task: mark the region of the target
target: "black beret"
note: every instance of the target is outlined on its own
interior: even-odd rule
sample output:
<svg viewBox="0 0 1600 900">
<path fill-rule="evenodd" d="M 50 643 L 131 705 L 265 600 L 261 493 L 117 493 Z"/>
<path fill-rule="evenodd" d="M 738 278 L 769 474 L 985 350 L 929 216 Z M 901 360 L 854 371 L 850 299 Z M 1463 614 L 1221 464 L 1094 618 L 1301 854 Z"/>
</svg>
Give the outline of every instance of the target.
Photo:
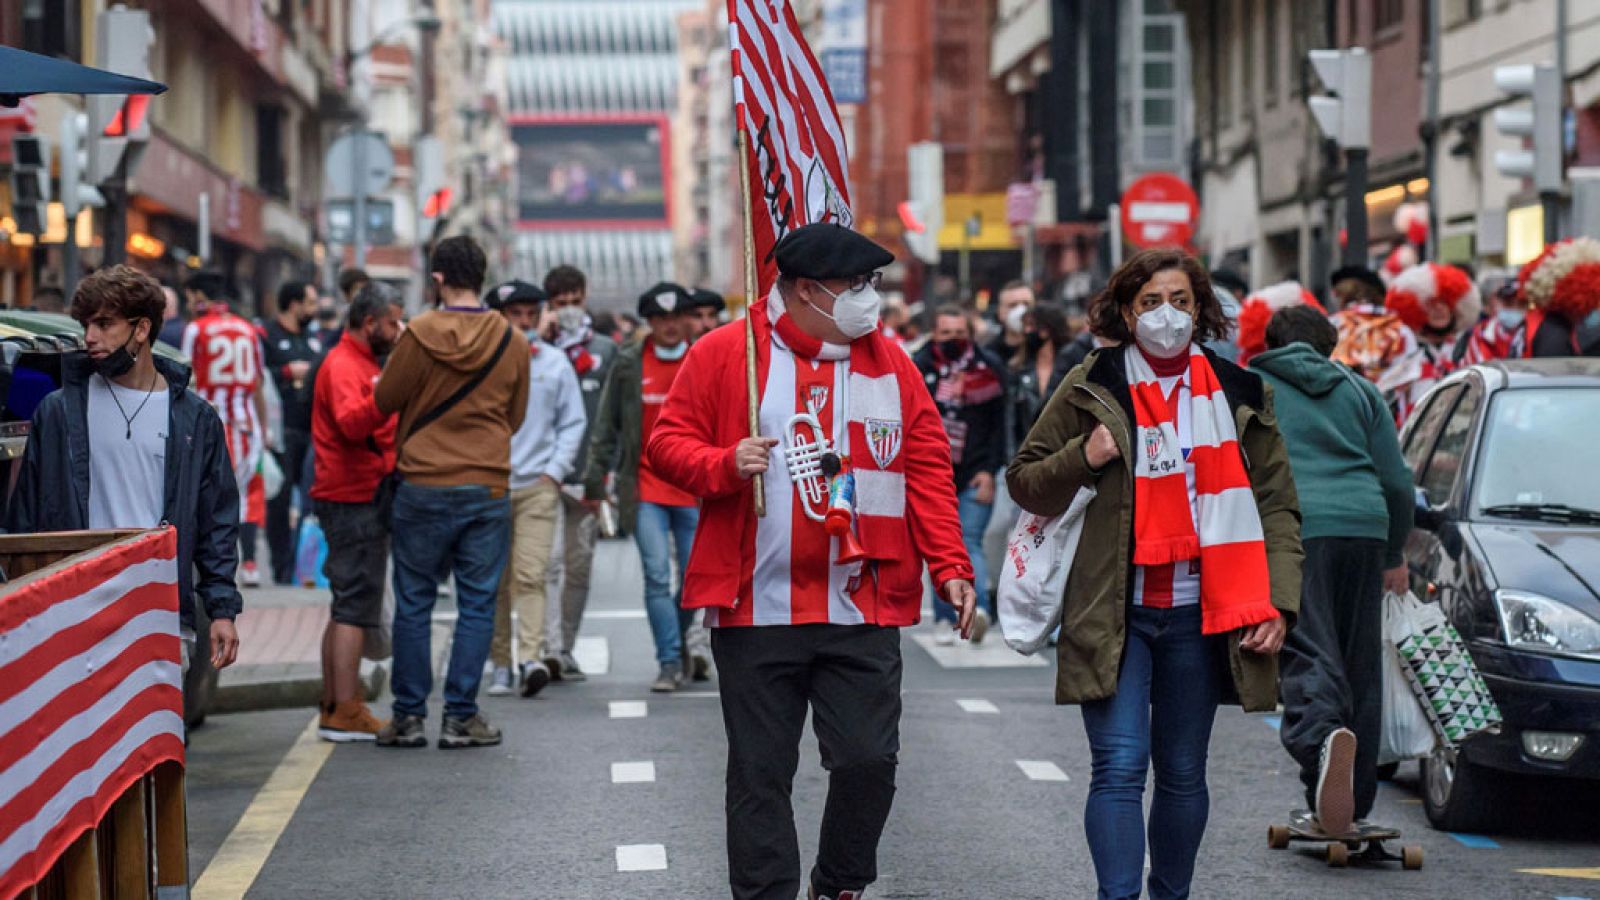
<svg viewBox="0 0 1600 900">
<path fill-rule="evenodd" d="M 1328 285 L 1333 286 L 1347 280 L 1355 280 L 1369 287 L 1379 295 L 1385 294 L 1387 290 L 1386 286 L 1378 274 L 1366 267 L 1358 265 L 1343 266 L 1332 273 Z"/>
<path fill-rule="evenodd" d="M 698 288 L 692 291 L 691 305 L 695 308 L 712 308 L 719 312 L 725 310 L 726 306 L 724 299 L 721 295 L 713 291 L 702 288 Z"/>
<path fill-rule="evenodd" d="M 504 283 L 490 290 L 485 296 L 485 303 L 491 309 L 500 310 L 511 304 L 522 303 L 543 303 L 549 298 L 542 288 L 522 280 L 513 280 Z"/>
<path fill-rule="evenodd" d="M 774 252 L 778 269 L 783 276 L 824 280 L 847 279 L 866 275 L 890 265 L 896 259 L 891 252 L 864 236 L 848 228 L 832 223 L 813 223 L 791 231 L 778 242 Z"/>
<path fill-rule="evenodd" d="M 642 318 L 688 311 L 693 304 L 692 296 L 688 290 L 678 284 L 670 282 L 660 282 L 645 291 L 638 299 L 638 315 Z"/>
</svg>

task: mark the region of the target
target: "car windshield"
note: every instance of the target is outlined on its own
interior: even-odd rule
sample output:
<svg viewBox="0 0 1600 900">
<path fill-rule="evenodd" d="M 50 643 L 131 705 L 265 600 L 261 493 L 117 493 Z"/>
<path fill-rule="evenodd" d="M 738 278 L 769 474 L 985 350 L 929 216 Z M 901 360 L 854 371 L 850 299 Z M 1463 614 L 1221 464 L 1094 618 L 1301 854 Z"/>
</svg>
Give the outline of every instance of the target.
<svg viewBox="0 0 1600 900">
<path fill-rule="evenodd" d="M 1476 509 L 1490 515 L 1558 521 L 1582 521 L 1587 524 L 1600 517 L 1600 479 L 1592 468 L 1600 443 L 1600 388 L 1533 388 L 1501 391 L 1494 397 L 1477 466 Z"/>
</svg>

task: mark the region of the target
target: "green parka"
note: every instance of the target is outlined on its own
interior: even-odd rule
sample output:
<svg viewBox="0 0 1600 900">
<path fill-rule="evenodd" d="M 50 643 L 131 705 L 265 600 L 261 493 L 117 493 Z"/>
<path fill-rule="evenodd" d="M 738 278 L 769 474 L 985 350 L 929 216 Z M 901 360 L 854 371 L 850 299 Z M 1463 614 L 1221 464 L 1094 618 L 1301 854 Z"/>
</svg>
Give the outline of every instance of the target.
<svg viewBox="0 0 1600 900">
<path fill-rule="evenodd" d="M 1134 418 L 1122 347 L 1097 350 L 1067 376 L 1047 405 L 1007 470 L 1007 487 L 1013 500 L 1025 511 L 1047 516 L 1061 514 L 1080 488 L 1093 485 L 1097 493 L 1086 509 L 1081 539 L 1067 583 L 1059 642 L 1056 702 L 1074 705 L 1114 695 L 1126 639 L 1126 612 L 1131 602 L 1133 501 L 1131 424 Z M 1236 427 L 1264 532 L 1273 604 L 1292 628 L 1301 596 L 1302 553 L 1298 504 L 1287 451 L 1275 423 L 1270 391 L 1260 377 L 1205 351 L 1235 414 Z M 1226 698 L 1250 711 L 1269 711 L 1277 707 L 1277 658 L 1241 651 L 1239 631 L 1228 635 L 1226 665 L 1233 679 Z M 1083 446 L 1097 424 L 1105 424 L 1115 439 L 1121 455 L 1097 474 L 1090 471 Z"/>
<path fill-rule="evenodd" d="M 596 501 L 606 499 L 605 481 L 608 473 L 615 472 L 614 486 L 621 534 L 632 534 L 636 526 L 638 506 L 638 472 L 642 449 L 642 392 L 644 343 L 632 342 L 618 350 L 611 364 L 594 418 L 590 422 L 590 445 L 583 477 L 585 498 Z"/>
</svg>

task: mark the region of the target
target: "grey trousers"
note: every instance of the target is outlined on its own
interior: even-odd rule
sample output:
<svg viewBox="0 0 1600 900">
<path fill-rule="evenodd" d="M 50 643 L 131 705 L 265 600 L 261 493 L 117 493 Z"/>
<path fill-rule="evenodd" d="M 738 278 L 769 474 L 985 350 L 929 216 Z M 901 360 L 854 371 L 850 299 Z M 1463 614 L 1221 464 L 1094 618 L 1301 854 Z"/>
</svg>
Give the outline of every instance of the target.
<svg viewBox="0 0 1600 900">
<path fill-rule="evenodd" d="M 565 488 L 562 493 L 562 524 L 557 533 L 547 573 L 547 596 L 561 601 L 546 604 L 545 642 L 553 654 L 572 653 L 588 600 L 592 565 L 599 528 L 598 516 L 588 510 Z"/>
</svg>

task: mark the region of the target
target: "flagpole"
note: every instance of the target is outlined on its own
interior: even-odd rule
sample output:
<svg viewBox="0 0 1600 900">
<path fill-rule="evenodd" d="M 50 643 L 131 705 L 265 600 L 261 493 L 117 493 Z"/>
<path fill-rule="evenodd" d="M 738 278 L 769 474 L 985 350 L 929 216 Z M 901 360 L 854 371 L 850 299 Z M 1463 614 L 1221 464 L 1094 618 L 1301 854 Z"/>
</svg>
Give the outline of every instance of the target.
<svg viewBox="0 0 1600 900">
<path fill-rule="evenodd" d="M 758 288 L 757 263 L 755 256 L 754 221 L 749 170 L 749 143 L 746 131 L 741 127 L 737 133 L 741 193 L 743 198 L 744 232 L 745 291 L 746 303 L 745 328 L 747 400 L 749 431 L 751 437 L 760 437 L 757 367 L 757 351 L 752 312 Z M 759 518 L 765 518 L 764 476 L 758 473 L 752 477 L 754 514 Z"/>
</svg>

